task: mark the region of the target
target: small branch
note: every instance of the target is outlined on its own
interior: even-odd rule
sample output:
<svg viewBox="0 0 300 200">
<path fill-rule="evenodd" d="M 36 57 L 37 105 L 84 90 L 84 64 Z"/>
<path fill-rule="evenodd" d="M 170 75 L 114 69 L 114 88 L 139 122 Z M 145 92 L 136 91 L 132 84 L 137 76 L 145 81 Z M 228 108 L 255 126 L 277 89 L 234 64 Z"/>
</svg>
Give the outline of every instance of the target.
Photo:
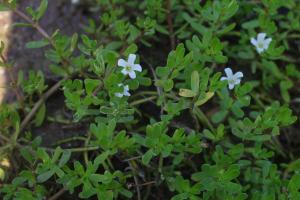
<svg viewBox="0 0 300 200">
<path fill-rule="evenodd" d="M 126 162 L 134 160 L 136 160 L 142 157 L 143 156 L 134 156 L 136 157 L 132 157 L 127 159 L 122 160 L 122 162 Z"/>
<path fill-rule="evenodd" d="M 149 97 L 144 99 L 137 100 L 130 103 L 130 106 L 133 106 L 145 103 L 149 101 L 151 101 L 157 98 L 157 96 L 151 96 L 153 97 Z"/>
<path fill-rule="evenodd" d="M 67 191 L 65 190 L 67 189 L 63 188 L 61 189 L 56 193 L 52 196 L 47 199 L 49 200 L 56 200 Z"/>
<path fill-rule="evenodd" d="M 157 77 L 154 69 L 151 64 L 150 65 L 147 61 L 146 63 L 149 67 L 153 76 L 155 82 L 157 82 L 158 81 L 158 77 Z M 163 96 L 163 92 L 161 88 L 162 87 L 157 86 L 154 84 L 156 87 L 157 93 L 159 97 Z M 163 115 L 164 110 L 164 106 L 166 105 L 166 101 L 164 97 L 163 102 L 164 104 L 162 105 L 161 106 L 160 114 Z"/>
<path fill-rule="evenodd" d="M 74 141 L 79 141 L 77 140 L 82 141 L 86 141 L 86 138 L 84 137 L 79 136 L 75 136 L 73 137 L 72 137 L 64 139 L 58 141 L 53 145 L 57 146 L 60 145 L 64 143 L 68 143 Z"/>
<path fill-rule="evenodd" d="M 4 68 L 7 69 L 7 72 L 10 80 L 13 85 L 13 88 L 15 93 L 18 100 L 22 106 L 23 109 L 23 104 L 24 100 L 23 96 L 20 94 L 18 86 L 16 81 L 15 80 L 10 68 Z M 4 55 L 2 53 L 0 56 L 1 60 L 2 58 L 3 63 L 7 64 L 7 61 Z"/>
<path fill-rule="evenodd" d="M 91 136 L 91 132 L 89 130 L 88 132 L 88 136 L 86 140 L 85 139 L 84 147 L 87 148 L 89 144 Z M 84 160 L 87 167 L 88 165 L 89 160 L 88 157 L 88 151 L 85 151 L 84 154 Z"/>
<path fill-rule="evenodd" d="M 145 186 L 153 184 L 156 184 L 156 181 L 149 181 L 151 182 L 146 182 L 139 185 L 140 186 Z"/>
<path fill-rule="evenodd" d="M 171 48 L 174 49 L 175 49 L 176 44 L 175 39 L 174 30 L 172 18 L 173 18 L 172 15 L 171 6 L 172 8 L 171 1 L 172 0 L 167 0 L 166 3 L 167 15 L 167 21 L 169 32 L 170 40 Z"/>
<path fill-rule="evenodd" d="M 85 147 L 71 148 L 67 148 L 62 150 L 66 150 L 71 152 L 74 153 L 80 152 L 95 151 L 99 149 L 99 147 L 97 146 L 93 146 L 89 147 Z M 56 149 L 50 148 L 48 148 L 44 147 L 45 150 L 49 152 L 54 152 L 55 150 Z"/>
<path fill-rule="evenodd" d="M 30 24 L 45 38 L 50 42 L 53 47 L 55 46 L 53 41 L 52 39 L 46 31 L 36 22 L 35 22 L 29 17 L 24 13 L 21 11 L 17 9 L 12 10 L 20 17 Z"/>
<path fill-rule="evenodd" d="M 213 132 L 215 132 L 215 130 L 213 126 L 209 120 L 204 113 L 203 113 L 201 109 L 196 106 L 195 106 L 193 110 L 198 118 L 199 118 L 199 120 L 203 123 Z"/>
<path fill-rule="evenodd" d="M 140 35 L 132 42 L 130 43 L 126 42 L 128 43 L 124 46 L 123 47 L 120 51 L 120 54 L 123 54 L 125 50 L 129 47 L 129 45 L 133 43 L 137 43 L 140 42 L 140 41 L 144 35 L 144 31 L 141 31 Z"/>
<path fill-rule="evenodd" d="M 130 161 L 128 161 L 128 163 L 132 171 L 134 180 L 135 181 L 135 185 L 137 193 L 137 199 L 140 200 L 141 200 L 141 198 L 140 185 L 138 179 L 136 175 L 136 171 L 131 162 L 133 162 L 132 160 Z"/>
<path fill-rule="evenodd" d="M 100 83 L 93 92 L 92 95 L 92 96 L 96 96 L 98 92 L 102 89 L 103 84 L 102 81 Z"/>
<path fill-rule="evenodd" d="M 64 77 L 64 78 L 51 87 L 48 91 L 41 96 L 38 102 L 36 102 L 34 106 L 30 112 L 25 118 L 22 122 L 21 125 L 19 132 L 17 135 L 22 132 L 27 125 L 34 116 L 35 114 L 43 103 L 53 94 L 58 90 L 62 83 L 63 82 L 69 78 L 70 77 Z M 17 136 L 16 138 L 18 138 Z"/>
</svg>

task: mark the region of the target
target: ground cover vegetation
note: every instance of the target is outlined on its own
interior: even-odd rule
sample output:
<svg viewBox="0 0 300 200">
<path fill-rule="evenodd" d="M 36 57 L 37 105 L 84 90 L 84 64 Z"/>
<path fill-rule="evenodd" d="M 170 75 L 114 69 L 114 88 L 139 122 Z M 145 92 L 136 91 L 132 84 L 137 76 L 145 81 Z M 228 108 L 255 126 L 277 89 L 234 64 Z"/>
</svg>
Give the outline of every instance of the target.
<svg viewBox="0 0 300 200">
<path fill-rule="evenodd" d="M 218 0 L 214 1 L 184 0 L 106 0 L 72 1 L 73 6 L 85 6 L 92 14 L 80 33 L 65 35 L 58 30 L 49 34 L 39 22 L 44 16 L 51 1 L 41 0 L 39 6 L 20 10 L 17 0 L 5 0 L 0 3 L 0 10 L 10 10 L 24 20 L 14 25 L 33 29 L 40 33 L 42 39 L 26 43 L 26 47 L 35 51 L 44 51 L 44 58 L 52 63 L 41 68 L 48 68 L 58 81 L 49 81 L 43 71 L 31 71 L 19 70 L 15 80 L 12 75 L 7 87 L 9 93 L 14 93 L 15 99 L 0 105 L 0 177 L 2 181 L 0 191 L 1 198 L 5 200 L 80 199 L 92 199 L 107 200 L 111 199 L 234 200 L 280 200 L 300 200 L 299 120 L 299 80 L 300 2 L 296 0 Z M 50 124 L 60 127 L 74 127 L 72 137 L 67 135 L 61 139 L 55 139 L 56 133 L 47 133 L 52 142 L 39 135 L 39 128 Z M 6 68 L 8 75 L 15 63 L 6 59 L 4 54 L 5 44 L 1 43 L 1 66 Z M 61 102 L 54 101 L 62 98 Z"/>
</svg>

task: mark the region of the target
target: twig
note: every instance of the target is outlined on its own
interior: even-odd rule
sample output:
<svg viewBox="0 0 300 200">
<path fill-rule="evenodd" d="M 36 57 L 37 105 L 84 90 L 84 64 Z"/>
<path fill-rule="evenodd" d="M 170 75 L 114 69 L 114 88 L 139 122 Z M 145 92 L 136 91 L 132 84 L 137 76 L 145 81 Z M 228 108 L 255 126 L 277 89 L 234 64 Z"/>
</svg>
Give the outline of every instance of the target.
<svg viewBox="0 0 300 200">
<path fill-rule="evenodd" d="M 55 46 L 55 45 L 52 39 L 46 31 L 36 22 L 35 22 L 29 17 L 21 11 L 17 9 L 12 10 L 20 17 L 22 18 L 29 23 L 45 38 L 50 42 L 53 47 Z"/>
<path fill-rule="evenodd" d="M 63 82 L 69 78 L 70 77 L 64 77 L 64 78 L 51 87 L 48 91 L 41 96 L 38 102 L 36 102 L 34 106 L 30 112 L 25 118 L 22 122 L 21 125 L 19 132 L 17 135 L 22 132 L 27 125 L 34 116 L 35 114 L 43 103 L 54 93 L 58 90 L 62 83 Z M 18 138 L 17 136 L 16 138 Z"/>
<path fill-rule="evenodd" d="M 175 49 L 175 40 L 174 29 L 172 19 L 171 4 L 171 0 L 167 0 L 166 2 L 167 16 L 167 20 L 169 32 L 170 40 L 171 48 L 174 49 Z"/>
<path fill-rule="evenodd" d="M 138 179 L 136 175 L 136 171 L 131 162 L 134 162 L 132 161 L 128 161 L 128 163 L 132 171 L 134 180 L 135 181 L 135 185 L 137 193 L 137 199 L 140 200 L 141 200 L 141 198 L 140 185 Z"/>
<path fill-rule="evenodd" d="M 133 102 L 132 102 L 128 105 L 133 106 L 138 105 L 144 103 L 149 102 L 147 101 L 151 101 L 157 98 L 157 96 L 153 96 L 143 99 L 137 100 Z"/>
<path fill-rule="evenodd" d="M 194 110 L 197 117 L 198 117 L 200 121 L 206 125 L 212 132 L 215 132 L 215 130 L 213 126 L 209 120 L 206 116 L 202 111 L 201 109 L 196 106 L 194 106 L 193 112 Z"/>
<path fill-rule="evenodd" d="M 72 137 L 64 139 L 57 141 L 54 145 L 56 146 L 61 145 L 61 144 L 70 142 L 79 140 L 84 141 L 87 139 L 84 137 L 79 136 L 75 136 L 73 137 Z"/>
<path fill-rule="evenodd" d="M 147 61 L 146 63 L 149 67 L 151 71 L 155 82 L 159 81 L 158 80 L 158 76 L 157 78 L 154 68 L 149 64 L 148 63 Z M 157 86 L 156 87 L 157 93 L 159 97 L 163 96 L 163 93 L 161 87 Z M 165 99 L 164 97 L 164 105 L 161 106 L 160 114 L 163 115 L 164 107 L 165 103 L 166 105 Z"/>
<path fill-rule="evenodd" d="M 153 184 L 156 184 L 156 181 L 148 181 L 150 182 L 146 182 L 139 185 L 140 186 L 145 186 Z"/>
<path fill-rule="evenodd" d="M 9 142 L 11 140 L 5 136 L 1 133 L 0 132 L 0 137 L 1 139 L 7 141 L 5 142 Z"/>
<path fill-rule="evenodd" d="M 67 191 L 65 190 L 67 189 L 63 188 L 61 189 L 56 193 L 52 196 L 47 199 L 49 200 L 56 200 Z"/>
<path fill-rule="evenodd" d="M 123 54 L 125 50 L 129 47 L 129 45 L 133 43 L 137 43 L 140 42 L 140 41 L 144 35 L 144 31 L 141 31 L 140 35 L 132 42 L 130 43 L 126 42 L 128 43 L 124 46 L 123 47 L 120 51 L 120 54 Z"/>
<path fill-rule="evenodd" d="M 14 91 L 18 100 L 22 106 L 23 109 L 23 103 L 24 99 L 22 95 L 19 93 L 19 89 L 17 84 L 12 73 L 10 67 L 9 69 L 5 68 L 6 69 L 7 69 L 8 74 L 9 78 L 13 85 Z M 0 55 L 0 56 L 2 60 L 6 65 L 7 63 L 7 61 L 3 54 Z"/>
<path fill-rule="evenodd" d="M 88 136 L 85 141 L 84 146 L 85 147 L 87 148 L 89 144 L 91 136 L 91 132 L 89 130 L 88 132 Z M 85 151 L 84 154 L 84 160 L 87 167 L 88 165 L 88 160 L 89 162 L 88 155 L 88 151 Z"/>
<path fill-rule="evenodd" d="M 90 147 L 85 147 L 71 148 L 63 149 L 61 150 L 66 150 L 71 152 L 74 153 L 80 152 L 95 151 L 97 150 L 101 147 L 96 146 L 92 146 Z M 49 152 L 54 152 L 55 150 L 56 149 L 48 148 L 44 147 L 45 150 Z"/>
<path fill-rule="evenodd" d="M 136 157 L 132 157 L 127 159 L 122 160 L 122 162 L 126 162 L 138 159 L 142 157 L 143 156 L 134 156 Z"/>
</svg>

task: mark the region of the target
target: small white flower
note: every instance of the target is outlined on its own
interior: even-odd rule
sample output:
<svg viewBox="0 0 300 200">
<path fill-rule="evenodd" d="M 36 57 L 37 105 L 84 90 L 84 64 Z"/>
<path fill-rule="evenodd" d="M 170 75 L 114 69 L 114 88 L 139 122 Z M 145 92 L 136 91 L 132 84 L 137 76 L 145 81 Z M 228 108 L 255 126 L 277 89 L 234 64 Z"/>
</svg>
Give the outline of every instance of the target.
<svg viewBox="0 0 300 200">
<path fill-rule="evenodd" d="M 243 78 L 243 73 L 241 72 L 236 72 L 234 75 L 233 73 L 231 69 L 232 68 L 225 68 L 226 77 L 221 77 L 221 81 L 227 80 L 228 82 L 228 87 L 231 91 L 235 86 L 236 85 L 240 84 L 241 80 L 242 76 Z"/>
<path fill-rule="evenodd" d="M 73 4 L 77 4 L 81 1 L 79 0 L 71 0 L 71 3 Z"/>
<path fill-rule="evenodd" d="M 123 67 L 122 71 L 121 72 L 125 75 L 127 75 L 128 74 L 131 79 L 135 79 L 136 78 L 136 74 L 135 71 L 141 72 L 142 70 L 142 68 L 140 64 L 135 64 L 136 55 L 134 54 L 130 54 L 128 58 L 128 61 L 126 61 L 123 59 L 119 59 L 118 62 L 118 66 Z"/>
<path fill-rule="evenodd" d="M 271 44 L 272 38 L 266 38 L 266 33 L 260 33 L 257 35 L 257 39 L 253 38 L 251 38 L 251 44 L 255 46 L 257 51 L 259 54 L 263 52 L 268 49 L 270 42 Z"/>
<path fill-rule="evenodd" d="M 121 93 L 115 93 L 115 96 L 121 98 L 124 96 L 131 96 L 131 94 L 129 92 L 129 86 L 128 85 L 118 84 L 119 87 L 123 87 L 123 92 Z"/>
</svg>

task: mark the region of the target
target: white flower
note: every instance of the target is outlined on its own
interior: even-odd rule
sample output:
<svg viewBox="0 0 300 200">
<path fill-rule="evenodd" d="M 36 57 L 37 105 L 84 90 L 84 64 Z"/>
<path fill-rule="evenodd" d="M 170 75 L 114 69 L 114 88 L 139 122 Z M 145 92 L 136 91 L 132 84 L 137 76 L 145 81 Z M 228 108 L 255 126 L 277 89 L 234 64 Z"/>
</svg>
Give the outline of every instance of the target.
<svg viewBox="0 0 300 200">
<path fill-rule="evenodd" d="M 228 82 L 228 87 L 231 91 L 235 86 L 236 85 L 240 84 L 241 80 L 242 76 L 243 78 L 243 74 L 242 72 L 238 72 L 234 74 L 233 73 L 231 69 L 232 68 L 225 68 L 226 77 L 221 77 L 221 81 L 227 80 Z"/>
<path fill-rule="evenodd" d="M 134 54 L 130 54 L 128 58 L 128 61 L 126 61 L 123 59 L 119 59 L 118 62 L 118 66 L 123 67 L 122 71 L 121 72 L 125 75 L 127 75 L 128 74 L 131 79 L 135 79 L 136 78 L 136 74 L 135 71 L 137 71 L 141 72 L 142 70 L 142 68 L 140 64 L 135 64 L 136 55 Z"/>
<path fill-rule="evenodd" d="M 71 0 L 71 3 L 73 4 L 77 4 L 81 1 L 79 0 Z"/>
<path fill-rule="evenodd" d="M 257 35 L 257 39 L 253 38 L 251 38 L 251 44 L 255 46 L 257 51 L 259 54 L 263 52 L 268 49 L 270 42 L 271 44 L 272 38 L 264 38 L 266 37 L 266 33 L 260 33 Z"/>
<path fill-rule="evenodd" d="M 124 96 L 130 96 L 131 94 L 129 92 L 129 86 L 128 85 L 118 84 L 119 87 L 123 87 L 123 92 L 121 93 L 115 93 L 115 96 L 121 98 Z"/>
</svg>

